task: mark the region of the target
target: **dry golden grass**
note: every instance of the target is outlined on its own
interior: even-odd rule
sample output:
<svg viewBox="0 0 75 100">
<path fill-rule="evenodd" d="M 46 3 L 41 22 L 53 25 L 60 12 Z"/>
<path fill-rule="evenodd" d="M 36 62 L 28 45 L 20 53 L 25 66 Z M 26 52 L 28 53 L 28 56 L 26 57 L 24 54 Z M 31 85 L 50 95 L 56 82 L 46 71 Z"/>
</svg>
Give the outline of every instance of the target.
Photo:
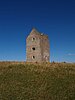
<svg viewBox="0 0 75 100">
<path fill-rule="evenodd" d="M 75 100 L 75 64 L 65 63 L 34 63 L 18 62 L 0 62 L 0 100 Z"/>
</svg>

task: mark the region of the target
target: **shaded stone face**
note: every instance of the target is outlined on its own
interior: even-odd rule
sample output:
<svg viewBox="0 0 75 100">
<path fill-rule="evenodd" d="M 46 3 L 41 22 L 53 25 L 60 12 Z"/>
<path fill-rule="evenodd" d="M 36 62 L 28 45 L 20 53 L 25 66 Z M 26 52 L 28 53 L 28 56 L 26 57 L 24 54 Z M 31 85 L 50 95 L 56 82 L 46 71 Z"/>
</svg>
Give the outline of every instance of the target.
<svg viewBox="0 0 75 100">
<path fill-rule="evenodd" d="M 32 29 L 31 33 L 29 35 L 26 40 L 26 61 L 29 62 L 49 62 L 49 56 L 50 58 L 49 49 L 49 43 L 48 36 L 41 34 L 35 29 Z"/>
</svg>

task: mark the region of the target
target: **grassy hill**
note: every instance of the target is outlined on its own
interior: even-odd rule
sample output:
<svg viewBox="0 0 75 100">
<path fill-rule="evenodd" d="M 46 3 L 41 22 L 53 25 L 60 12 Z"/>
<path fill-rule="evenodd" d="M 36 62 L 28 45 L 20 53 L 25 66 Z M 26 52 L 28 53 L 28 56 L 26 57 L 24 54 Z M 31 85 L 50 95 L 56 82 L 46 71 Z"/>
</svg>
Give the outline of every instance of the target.
<svg viewBox="0 0 75 100">
<path fill-rule="evenodd" d="M 0 62 L 0 100 L 75 100 L 75 64 L 59 63 L 51 63 L 35 64 L 29 64 L 22 62 L 24 63 L 14 62 Z"/>
</svg>

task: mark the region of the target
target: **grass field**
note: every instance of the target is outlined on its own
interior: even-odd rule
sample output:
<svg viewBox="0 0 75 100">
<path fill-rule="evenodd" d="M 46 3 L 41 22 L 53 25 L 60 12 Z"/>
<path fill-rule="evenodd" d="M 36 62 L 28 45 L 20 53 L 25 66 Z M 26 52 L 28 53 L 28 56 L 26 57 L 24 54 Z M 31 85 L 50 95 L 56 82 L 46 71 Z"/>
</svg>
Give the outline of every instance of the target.
<svg viewBox="0 0 75 100">
<path fill-rule="evenodd" d="M 40 64 L 36 63 L 34 64 L 18 62 L 0 62 L 0 100 L 75 100 L 75 64 L 59 63 L 46 63 Z"/>
</svg>

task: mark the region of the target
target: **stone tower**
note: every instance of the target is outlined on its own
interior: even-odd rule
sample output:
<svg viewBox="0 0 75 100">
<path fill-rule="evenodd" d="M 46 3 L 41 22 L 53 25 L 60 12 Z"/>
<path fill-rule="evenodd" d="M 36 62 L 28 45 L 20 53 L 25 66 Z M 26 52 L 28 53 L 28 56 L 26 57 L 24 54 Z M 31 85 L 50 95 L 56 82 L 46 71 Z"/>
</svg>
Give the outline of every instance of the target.
<svg viewBox="0 0 75 100">
<path fill-rule="evenodd" d="M 43 34 L 39 32 L 38 32 L 34 27 L 28 36 L 26 40 L 26 61 L 29 62 L 49 62 L 50 53 L 49 52 L 49 43 L 48 36 Z"/>
</svg>

